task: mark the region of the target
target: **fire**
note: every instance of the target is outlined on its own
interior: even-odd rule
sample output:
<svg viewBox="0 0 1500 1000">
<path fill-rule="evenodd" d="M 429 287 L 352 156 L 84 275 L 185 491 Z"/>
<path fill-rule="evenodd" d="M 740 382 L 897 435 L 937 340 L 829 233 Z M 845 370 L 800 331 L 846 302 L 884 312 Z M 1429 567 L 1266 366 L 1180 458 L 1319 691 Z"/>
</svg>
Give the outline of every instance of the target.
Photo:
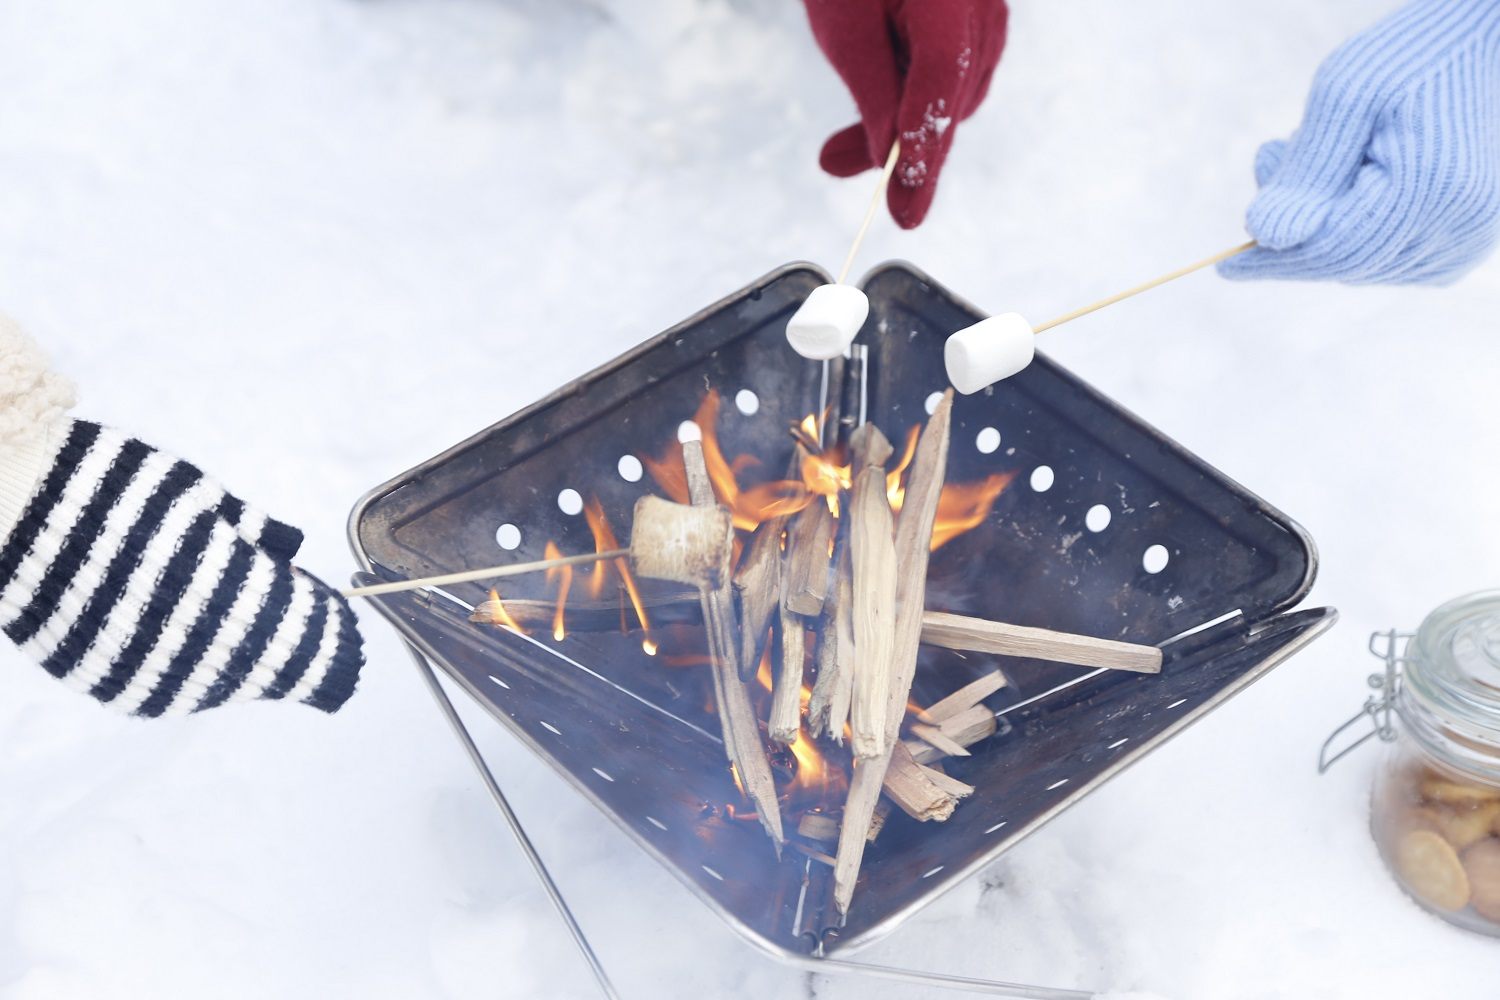
<svg viewBox="0 0 1500 1000">
<path fill-rule="evenodd" d="M 651 625 L 633 575 L 625 558 L 595 564 L 589 582 L 589 594 L 597 599 L 601 594 L 611 567 L 620 575 L 621 582 L 645 634 L 642 643 L 643 650 L 650 656 L 655 656 L 659 647 L 651 633 Z M 598 497 L 592 497 L 585 505 L 584 513 L 594 539 L 596 552 L 612 551 L 621 547 L 609 524 Z"/>
<path fill-rule="evenodd" d="M 491 623 L 510 629 L 523 635 L 527 634 L 524 628 L 512 617 L 504 606 L 497 590 L 492 587 L 489 592 Z"/>
<path fill-rule="evenodd" d="M 939 497 L 930 548 L 933 552 L 954 538 L 967 532 L 981 524 L 991 511 L 996 500 L 1014 478 L 1014 472 L 992 474 L 978 483 L 945 485 Z"/>
<path fill-rule="evenodd" d="M 893 512 L 900 513 L 904 502 L 905 489 L 901 482 L 901 476 L 909 466 L 914 456 L 920 432 L 920 425 L 914 425 L 908 433 L 904 452 L 896 467 L 887 473 L 887 492 L 888 500 Z"/>
<path fill-rule="evenodd" d="M 794 513 L 807 505 L 811 496 L 802 483 L 794 480 L 776 480 L 741 489 L 736 476 L 759 462 L 752 457 L 740 456 L 733 465 L 725 459 L 718 441 L 717 426 L 720 398 L 716 391 L 709 390 L 692 421 L 701 429 L 704 458 L 718 500 L 732 512 L 736 528 L 752 532 L 763 520 Z M 643 462 L 654 479 L 669 498 L 679 503 L 690 503 L 680 445 L 675 443 L 661 459 L 644 458 Z"/>
<path fill-rule="evenodd" d="M 574 568 L 570 565 L 549 567 L 546 573 L 546 579 L 550 584 L 555 578 L 558 582 L 558 591 L 553 626 L 553 638 L 559 642 L 566 638 L 565 619 L 565 605 L 572 582 Z M 562 554 L 554 542 L 548 541 L 544 549 L 544 558 L 549 560 L 562 558 Z"/>
</svg>

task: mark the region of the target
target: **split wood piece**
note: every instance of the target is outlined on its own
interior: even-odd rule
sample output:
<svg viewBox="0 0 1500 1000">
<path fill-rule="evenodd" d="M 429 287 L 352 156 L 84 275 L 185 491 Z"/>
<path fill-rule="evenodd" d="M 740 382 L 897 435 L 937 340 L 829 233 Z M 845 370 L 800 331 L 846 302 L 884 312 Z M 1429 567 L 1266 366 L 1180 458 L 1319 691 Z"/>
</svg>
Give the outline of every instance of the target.
<svg viewBox="0 0 1500 1000">
<path fill-rule="evenodd" d="M 775 672 L 768 728 L 770 738 L 780 744 L 789 745 L 797 740 L 801 724 L 801 698 L 806 652 L 806 626 L 799 617 L 786 611 L 783 605 L 780 615 L 780 647 L 779 666 Z"/>
<path fill-rule="evenodd" d="M 900 729 L 915 672 L 925 598 L 926 575 L 933 526 L 946 472 L 953 395 L 951 389 L 942 396 L 919 440 L 907 478 L 901 518 L 896 527 L 892 556 L 901 568 L 897 589 L 896 617 L 881 639 L 883 643 L 885 717 L 880 755 L 860 760 L 858 721 L 855 725 L 855 769 L 845 807 L 835 871 L 834 900 L 839 913 L 847 914 L 858 877 L 869 830 Z M 865 467 L 856 483 L 855 505 L 859 500 L 858 487 L 878 475 L 881 498 L 884 502 L 885 484 L 880 467 Z M 867 667 L 866 658 L 870 655 L 859 629 L 860 619 L 856 613 L 856 644 L 861 668 Z M 859 575 L 859 550 L 855 549 L 855 580 L 856 602 L 865 585 Z M 864 674 L 857 674 L 855 696 L 856 721 L 860 704 L 859 680 Z M 850 525 L 856 532 L 861 524 L 855 519 Z M 904 746 L 900 747 L 903 758 L 910 755 Z"/>
<path fill-rule="evenodd" d="M 818 676 L 809 704 L 809 727 L 814 736 L 826 733 L 839 745 L 843 746 L 845 729 L 849 720 L 856 667 L 856 651 L 853 628 L 853 589 L 851 557 L 847 543 L 841 543 L 837 555 L 837 584 L 831 599 L 819 649 Z"/>
<path fill-rule="evenodd" d="M 915 737 L 950 756 L 970 756 L 968 749 L 951 738 L 938 726 L 918 722 L 911 726 L 911 733 Z"/>
<path fill-rule="evenodd" d="M 959 650 L 980 652 L 1152 674 L 1160 672 L 1163 652 L 1157 647 L 995 622 L 964 616 L 928 611 L 923 616 L 921 639 L 924 643 Z"/>
<path fill-rule="evenodd" d="M 734 578 L 734 586 L 739 599 L 740 619 L 740 663 L 756 665 L 760 663 L 773 616 L 780 606 L 782 568 L 781 537 L 786 524 L 786 517 L 775 517 L 761 523 L 754 532 Z"/>
<path fill-rule="evenodd" d="M 990 709 L 982 705 L 975 705 L 946 718 L 939 728 L 948 737 L 965 749 L 993 735 L 998 730 L 998 720 Z M 916 763 L 931 766 L 936 773 L 938 763 L 949 755 L 924 740 L 909 739 L 902 742 Z M 867 843 L 874 843 L 888 816 L 891 808 L 889 798 L 884 798 L 878 804 L 871 820 Z M 929 778 L 942 790 L 945 786 L 939 782 L 956 780 L 944 775 L 940 779 L 929 774 Z"/>
<path fill-rule="evenodd" d="M 748 693 L 739 673 L 731 581 L 726 576 L 719 587 L 700 586 L 700 598 L 710 655 L 717 709 L 724 735 L 726 752 L 763 825 L 779 851 L 784 838 L 774 780 Z M 700 442 L 691 441 L 683 443 L 683 457 L 690 497 L 695 507 L 718 509 Z"/>
<path fill-rule="evenodd" d="M 1006 679 L 998 669 L 969 683 L 917 713 L 920 722 L 932 725 L 939 725 L 951 718 L 972 708 L 1007 685 Z"/>
<path fill-rule="evenodd" d="M 1162 651 L 1157 647 L 1005 623 L 929 610 L 922 615 L 921 644 L 957 650 L 1030 658 L 1080 666 L 1099 667 L 1143 673 L 1160 673 Z M 700 624 L 702 619 L 696 591 L 642 595 L 642 606 L 655 624 Z M 569 631 L 584 633 L 615 630 L 621 623 L 621 602 L 575 601 L 565 605 Z M 555 601 L 505 597 L 502 611 L 523 628 L 550 627 L 556 612 Z M 471 621 L 493 623 L 506 617 L 489 601 L 484 601 L 470 614 Z M 837 600 L 829 601 L 830 609 L 837 609 Z M 821 681 L 823 668 L 821 652 L 819 664 Z M 829 620 L 836 623 L 836 616 L 830 612 Z"/>
<path fill-rule="evenodd" d="M 834 901 L 839 913 L 847 915 L 859 873 L 871 823 L 880 797 L 891 755 L 888 751 L 878 757 L 853 759 L 853 771 L 843 813 L 837 850 L 834 877 Z"/>
<path fill-rule="evenodd" d="M 890 455 L 890 445 L 872 424 L 866 424 L 855 433 L 863 440 L 855 446 L 857 455 L 863 455 L 864 466 L 854 481 L 849 507 L 849 541 L 852 561 L 853 593 L 852 619 L 856 657 L 852 691 L 851 722 L 854 754 L 859 759 L 877 760 L 885 756 L 894 738 L 888 727 L 893 642 L 895 626 L 898 568 L 883 460 Z"/>
<path fill-rule="evenodd" d="M 798 824 L 797 832 L 800 836 L 817 841 L 831 842 L 837 840 L 839 825 L 838 820 L 826 813 L 804 813 Z"/>
<path fill-rule="evenodd" d="M 903 743 L 893 748 L 883 783 L 883 793 L 907 814 L 920 821 L 945 821 L 950 818 L 960 798 L 973 793 L 973 788 L 934 769 L 918 763 Z"/>
<path fill-rule="evenodd" d="M 943 394 L 923 430 L 907 475 L 901 513 L 896 526 L 895 551 L 897 562 L 901 569 L 897 593 L 897 612 L 894 632 L 887 723 L 888 740 L 895 743 L 906 714 L 911 687 L 914 680 L 922 631 L 926 596 L 925 591 L 931 542 L 938 504 L 945 480 L 949 446 L 953 392 L 951 388 Z"/>
<path fill-rule="evenodd" d="M 875 842 L 889 817 L 893 808 L 889 800 L 882 798 L 877 804 L 871 820 L 866 840 L 868 845 Z"/>
<path fill-rule="evenodd" d="M 976 705 L 946 719 L 938 728 L 944 736 L 965 749 L 993 735 L 998 730 L 998 721 L 992 710 L 982 705 Z M 950 755 L 927 741 L 909 738 L 904 744 L 918 763 L 932 764 Z"/>
<path fill-rule="evenodd" d="M 787 531 L 786 559 L 783 571 L 786 581 L 783 590 L 783 604 L 788 611 L 811 618 L 822 614 L 829 588 L 830 549 L 836 523 L 831 511 L 822 497 L 816 495 L 810 503 L 794 516 Z"/>
</svg>

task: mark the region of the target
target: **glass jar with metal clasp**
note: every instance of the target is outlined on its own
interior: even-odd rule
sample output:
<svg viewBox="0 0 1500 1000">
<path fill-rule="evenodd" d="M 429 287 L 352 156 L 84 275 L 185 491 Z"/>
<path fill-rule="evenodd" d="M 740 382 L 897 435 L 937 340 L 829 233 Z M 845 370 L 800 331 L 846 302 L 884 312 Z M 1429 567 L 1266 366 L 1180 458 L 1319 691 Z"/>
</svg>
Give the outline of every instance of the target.
<svg viewBox="0 0 1500 1000">
<path fill-rule="evenodd" d="M 1385 670 L 1369 677 L 1374 692 L 1360 713 L 1337 730 L 1322 747 L 1320 772 L 1373 736 L 1390 745 L 1373 782 L 1370 827 L 1381 857 L 1398 883 L 1420 905 L 1455 925 L 1500 937 L 1500 591 L 1486 591 L 1459 598 L 1432 611 L 1413 634 L 1391 630 L 1371 636 L 1370 651 L 1385 662 Z M 1365 719 L 1371 728 L 1355 739 L 1352 732 Z"/>
</svg>

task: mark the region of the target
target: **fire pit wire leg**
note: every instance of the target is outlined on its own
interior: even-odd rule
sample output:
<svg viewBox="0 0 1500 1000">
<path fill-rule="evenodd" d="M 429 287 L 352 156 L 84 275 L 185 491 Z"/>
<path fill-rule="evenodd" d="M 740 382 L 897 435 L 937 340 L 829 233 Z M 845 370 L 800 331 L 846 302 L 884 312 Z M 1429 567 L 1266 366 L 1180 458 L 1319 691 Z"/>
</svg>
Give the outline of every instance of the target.
<svg viewBox="0 0 1500 1000">
<path fill-rule="evenodd" d="M 601 994 L 610 1000 L 620 1000 L 619 995 L 582 929 L 525 830 L 429 663 L 417 649 L 403 640 L 419 671 L 443 714 L 466 751 L 537 877 L 564 922 L 599 986 Z"/>
<path fill-rule="evenodd" d="M 835 959 L 797 956 L 789 961 L 808 972 L 820 975 L 843 974 L 909 983 L 982 995 L 1009 997 L 1024 1000 L 1093 1000 L 1099 995 L 1095 992 L 1012 983 L 878 965 Z"/>
</svg>

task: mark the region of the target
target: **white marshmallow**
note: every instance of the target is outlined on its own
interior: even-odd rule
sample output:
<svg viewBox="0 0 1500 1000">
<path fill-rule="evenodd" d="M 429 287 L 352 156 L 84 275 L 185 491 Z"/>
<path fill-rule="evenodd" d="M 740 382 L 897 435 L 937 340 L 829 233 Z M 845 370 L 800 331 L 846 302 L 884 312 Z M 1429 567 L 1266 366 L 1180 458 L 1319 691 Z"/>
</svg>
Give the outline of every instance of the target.
<svg viewBox="0 0 1500 1000">
<path fill-rule="evenodd" d="M 814 289 L 788 322 L 786 332 L 789 343 L 803 357 L 814 360 L 828 360 L 842 355 L 857 335 L 868 316 L 869 302 L 864 292 L 857 287 L 841 284 L 825 284 Z"/>
<path fill-rule="evenodd" d="M 987 318 L 950 336 L 945 344 L 945 364 L 949 380 L 959 392 L 968 395 L 1020 372 L 1032 362 L 1035 352 L 1035 335 L 1029 322 L 1018 313 L 1007 313 Z"/>
</svg>

